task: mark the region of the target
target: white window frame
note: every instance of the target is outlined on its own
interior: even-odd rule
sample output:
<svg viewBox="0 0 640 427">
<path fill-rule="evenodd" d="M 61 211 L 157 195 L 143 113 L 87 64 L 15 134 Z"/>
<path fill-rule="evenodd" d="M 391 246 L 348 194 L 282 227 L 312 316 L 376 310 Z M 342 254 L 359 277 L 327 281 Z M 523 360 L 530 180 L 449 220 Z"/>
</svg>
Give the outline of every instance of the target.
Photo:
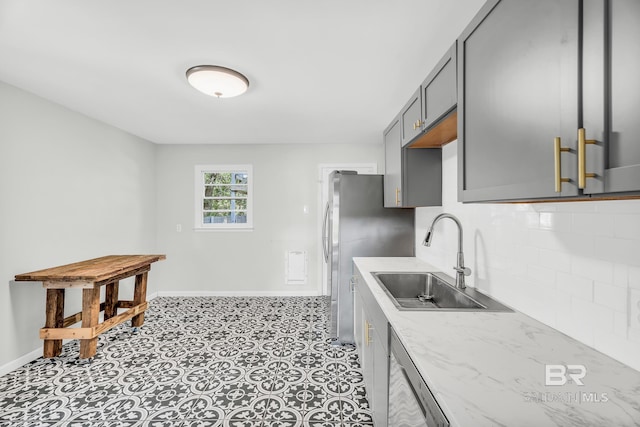
<svg viewBox="0 0 640 427">
<path fill-rule="evenodd" d="M 194 229 L 197 231 L 221 231 L 238 230 L 249 231 L 253 229 L 253 168 L 251 164 L 219 164 L 215 165 L 195 165 L 195 224 Z M 203 221 L 205 190 L 204 173 L 227 173 L 229 172 L 242 172 L 247 174 L 247 219 L 246 223 L 206 223 Z"/>
</svg>

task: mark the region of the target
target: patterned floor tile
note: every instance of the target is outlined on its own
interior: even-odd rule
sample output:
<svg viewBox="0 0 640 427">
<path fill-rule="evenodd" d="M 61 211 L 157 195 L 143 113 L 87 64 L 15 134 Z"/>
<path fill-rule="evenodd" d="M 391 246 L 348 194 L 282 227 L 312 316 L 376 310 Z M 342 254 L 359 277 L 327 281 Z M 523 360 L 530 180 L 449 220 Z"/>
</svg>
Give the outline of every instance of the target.
<svg viewBox="0 0 640 427">
<path fill-rule="evenodd" d="M 142 328 L 120 325 L 100 336 L 97 355 L 89 360 L 80 360 L 78 340 L 65 344 L 59 357 L 34 361 L 0 378 L 0 427 L 52 426 L 63 427 L 203 426 L 267 426 L 272 427 L 316 426 L 320 427 L 371 426 L 372 422 L 358 358 L 353 346 L 332 346 L 327 330 L 329 299 L 325 297 L 164 297 L 151 300 Z"/>
</svg>

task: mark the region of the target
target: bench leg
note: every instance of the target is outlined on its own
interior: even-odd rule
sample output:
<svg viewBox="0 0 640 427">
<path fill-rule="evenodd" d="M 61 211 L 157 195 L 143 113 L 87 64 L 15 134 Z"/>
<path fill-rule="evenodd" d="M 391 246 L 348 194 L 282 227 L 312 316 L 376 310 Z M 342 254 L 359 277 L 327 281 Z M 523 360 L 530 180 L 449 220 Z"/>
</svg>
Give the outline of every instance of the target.
<svg viewBox="0 0 640 427">
<path fill-rule="evenodd" d="M 118 281 L 111 283 L 107 284 L 105 290 L 105 301 L 104 316 L 104 320 L 107 320 L 113 317 L 117 314 L 117 308 L 119 288 L 119 282 Z"/>
<path fill-rule="evenodd" d="M 47 289 L 46 302 L 46 313 L 45 328 L 63 328 L 64 324 L 64 307 L 65 289 Z M 44 339 L 43 356 L 45 358 L 55 357 L 61 354 L 62 348 L 62 339 L 51 339 L 53 340 Z"/>
<path fill-rule="evenodd" d="M 134 305 L 138 305 L 146 302 L 147 280 L 148 272 L 144 272 L 144 273 L 137 275 L 135 279 L 134 296 Z M 144 321 L 144 312 L 132 317 L 132 327 L 139 327 L 143 325 Z"/>
<path fill-rule="evenodd" d="M 98 325 L 100 308 L 100 290 L 97 286 L 92 289 L 83 289 L 82 314 L 82 328 L 89 328 Z M 80 340 L 80 358 L 88 358 L 92 357 L 96 354 L 98 337 L 97 336 L 92 338 Z"/>
</svg>

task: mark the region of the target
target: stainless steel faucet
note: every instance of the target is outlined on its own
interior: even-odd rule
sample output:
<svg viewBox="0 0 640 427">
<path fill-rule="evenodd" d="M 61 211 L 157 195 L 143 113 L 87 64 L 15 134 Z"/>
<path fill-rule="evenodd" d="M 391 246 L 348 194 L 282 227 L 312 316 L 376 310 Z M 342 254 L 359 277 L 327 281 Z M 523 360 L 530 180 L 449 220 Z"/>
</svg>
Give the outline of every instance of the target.
<svg viewBox="0 0 640 427">
<path fill-rule="evenodd" d="M 440 219 L 447 218 L 453 220 L 456 224 L 458 228 L 458 241 L 457 264 L 454 268 L 456 272 L 456 287 L 460 289 L 466 289 L 465 280 L 465 276 L 469 276 L 472 270 L 464 266 L 463 243 L 463 231 L 461 223 L 454 215 L 447 213 L 442 213 L 435 217 L 431 225 L 428 230 L 423 243 L 424 246 L 430 247 L 432 239 L 434 226 Z"/>
</svg>

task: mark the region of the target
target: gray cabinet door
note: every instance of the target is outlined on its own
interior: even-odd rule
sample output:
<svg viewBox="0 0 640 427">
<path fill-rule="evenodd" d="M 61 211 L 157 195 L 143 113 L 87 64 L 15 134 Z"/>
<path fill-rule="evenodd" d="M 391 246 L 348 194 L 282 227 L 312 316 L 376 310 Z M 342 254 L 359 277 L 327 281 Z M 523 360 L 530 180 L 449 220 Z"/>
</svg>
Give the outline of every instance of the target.
<svg viewBox="0 0 640 427">
<path fill-rule="evenodd" d="M 489 0 L 460 37 L 458 45 L 458 120 L 459 200 L 464 201 L 479 201 L 533 199 L 539 198 L 550 199 L 560 196 L 574 196 L 579 193 L 575 182 L 576 168 L 576 132 L 578 125 L 578 74 L 579 0 Z M 555 192 L 554 140 L 561 137 L 561 146 L 569 149 L 560 153 L 561 178 L 570 178 L 571 182 L 562 182 L 560 194 Z"/>
<path fill-rule="evenodd" d="M 442 164 L 441 149 L 426 149 L 401 147 L 401 115 L 395 118 L 384 132 L 385 162 L 384 189 L 384 206 L 388 208 L 399 207 L 440 206 L 442 198 Z"/>
<path fill-rule="evenodd" d="M 595 143 L 585 145 L 585 173 L 595 175 L 586 179 L 584 193 L 593 195 L 632 192 L 640 192 L 640 50 L 637 45 L 640 38 L 640 2 L 636 0 L 585 0 L 584 5 L 583 104 L 584 126 L 587 139 L 593 139 Z"/>
<path fill-rule="evenodd" d="M 371 406 L 374 424 L 378 427 L 387 425 L 388 419 L 388 399 L 389 377 L 389 355 L 388 344 L 383 341 L 383 335 L 378 333 L 380 331 L 374 331 L 373 345 L 374 370 L 373 375 L 373 388 L 369 395 L 372 401 Z M 385 323 L 384 328 L 389 327 Z"/>
<path fill-rule="evenodd" d="M 402 191 L 401 202 L 402 206 L 407 207 L 441 206 L 442 202 L 442 150 L 439 148 L 418 148 L 402 147 Z"/>
<path fill-rule="evenodd" d="M 455 43 L 448 51 L 421 85 L 422 95 L 422 104 L 424 128 L 428 128 L 437 122 L 453 110 L 454 110 L 457 104 L 457 69 L 456 67 L 457 43 Z"/>
<path fill-rule="evenodd" d="M 401 142 L 401 126 L 399 118 L 397 116 L 383 133 L 384 140 L 385 158 L 384 191 L 384 207 L 401 207 L 402 185 Z"/>
<path fill-rule="evenodd" d="M 402 130 L 402 147 L 407 144 L 422 132 L 423 119 L 421 100 L 421 91 L 420 87 L 412 96 L 400 113 L 400 118 Z"/>
</svg>

